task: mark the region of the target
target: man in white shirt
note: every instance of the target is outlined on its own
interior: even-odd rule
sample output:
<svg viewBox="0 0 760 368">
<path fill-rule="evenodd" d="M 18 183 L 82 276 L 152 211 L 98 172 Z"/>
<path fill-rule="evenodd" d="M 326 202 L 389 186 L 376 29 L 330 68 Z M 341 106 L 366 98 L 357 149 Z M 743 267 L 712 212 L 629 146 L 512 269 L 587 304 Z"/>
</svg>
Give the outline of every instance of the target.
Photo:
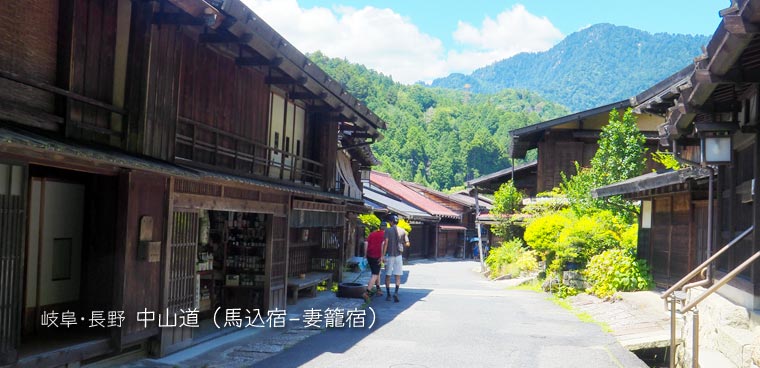
<svg viewBox="0 0 760 368">
<path fill-rule="evenodd" d="M 385 280 L 387 296 L 386 297 L 387 301 L 391 300 L 390 285 L 390 276 L 395 275 L 395 291 L 393 295 L 394 302 L 399 302 L 398 292 L 403 271 L 402 269 L 403 263 L 402 255 L 404 247 L 409 245 L 408 233 L 403 229 L 397 226 L 399 218 L 395 215 L 389 215 L 387 219 L 391 226 L 385 230 L 385 234 L 382 249 L 382 256 L 385 263 Z"/>
</svg>

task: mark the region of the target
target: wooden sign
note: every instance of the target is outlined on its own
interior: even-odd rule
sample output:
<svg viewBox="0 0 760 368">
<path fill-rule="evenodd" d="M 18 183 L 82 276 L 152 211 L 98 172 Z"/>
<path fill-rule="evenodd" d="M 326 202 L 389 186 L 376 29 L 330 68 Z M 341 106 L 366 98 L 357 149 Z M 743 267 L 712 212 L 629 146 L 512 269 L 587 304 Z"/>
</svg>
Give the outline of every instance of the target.
<svg viewBox="0 0 760 368">
<path fill-rule="evenodd" d="M 161 252 L 161 241 L 153 241 L 153 229 L 154 225 L 152 216 L 142 216 L 140 220 L 138 252 L 138 259 L 146 261 L 150 263 L 160 262 Z"/>
</svg>

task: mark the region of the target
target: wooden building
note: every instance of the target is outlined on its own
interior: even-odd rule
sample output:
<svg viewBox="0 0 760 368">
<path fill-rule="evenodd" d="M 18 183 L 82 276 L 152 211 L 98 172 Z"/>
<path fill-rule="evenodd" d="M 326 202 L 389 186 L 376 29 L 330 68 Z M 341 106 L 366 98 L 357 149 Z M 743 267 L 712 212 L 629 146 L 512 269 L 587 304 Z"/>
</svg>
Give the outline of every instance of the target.
<svg viewBox="0 0 760 368">
<path fill-rule="evenodd" d="M 449 254 L 454 254 L 459 243 L 456 239 L 457 235 L 449 237 L 449 233 L 463 232 L 467 229 L 461 225 L 462 213 L 455 212 L 445 206 L 434 201 L 419 193 L 403 183 L 394 179 L 388 174 L 371 171 L 370 186 L 379 188 L 385 193 L 395 199 L 411 205 L 433 216 L 437 220 L 429 226 L 423 227 L 424 231 L 410 234 L 411 248 L 410 255 L 414 257 L 421 257 L 434 258 L 443 257 Z"/>
<path fill-rule="evenodd" d="M 141 1 L 116 0 L 32 1 L 6 3 L 0 16 L 0 259 L 0 344 L 0 365 L 46 367 L 81 362 L 141 348 L 159 356 L 198 342 L 200 328 L 179 325 L 159 328 L 157 321 L 138 322 L 138 313 L 147 311 L 184 318 L 197 309 L 202 320 L 215 308 L 285 309 L 289 281 L 293 276 L 320 270 L 339 278 L 341 260 L 353 232 L 352 219 L 365 209 L 360 196 L 359 171 L 377 163 L 368 146 L 379 138 L 384 123 L 238 0 L 211 2 L 200 0 Z M 70 327 L 51 327 L 48 312 L 65 313 Z M 89 328 L 96 314 L 107 319 L 108 326 Z"/>
<path fill-rule="evenodd" d="M 506 168 L 468 181 L 465 183 L 467 187 L 476 187 L 482 193 L 493 193 L 497 191 L 501 185 L 513 179 L 515 187 L 525 196 L 534 198 L 537 193 L 538 161 L 532 161 L 527 163 L 513 167 Z"/>
<path fill-rule="evenodd" d="M 405 254 L 406 258 L 426 258 L 429 251 L 429 244 L 434 244 L 436 231 L 440 219 L 408 203 L 379 187 L 369 185 L 364 187 L 364 195 L 365 205 L 370 207 L 375 215 L 382 220 L 390 214 L 397 214 L 410 224 L 412 230 L 409 234 L 411 246 L 407 253 Z"/>
<path fill-rule="evenodd" d="M 639 228 L 637 248 L 637 258 L 646 260 L 650 267 L 656 286 L 668 288 L 678 281 L 706 259 L 707 238 L 708 170 L 698 167 L 688 167 L 677 171 L 669 170 L 651 173 L 603 187 L 594 189 L 592 193 L 595 198 L 602 198 L 619 195 L 627 199 L 640 202 Z"/>
<path fill-rule="evenodd" d="M 464 193 L 458 193 L 448 194 L 428 188 L 416 183 L 406 182 L 402 182 L 407 186 L 424 196 L 450 209 L 456 213 L 462 213 L 462 219 L 460 224 L 450 223 L 441 226 L 439 233 L 439 243 L 445 242 L 447 251 L 449 254 L 453 251 L 455 255 L 465 257 L 472 255 L 472 239 L 477 237 L 476 214 L 476 205 L 480 208 L 481 213 L 487 213 L 492 207 L 490 201 L 481 196 L 478 204 L 474 198 Z M 485 242 L 491 240 L 490 225 L 484 225 L 483 228 Z"/>
<path fill-rule="evenodd" d="M 658 286 L 668 288 L 679 280 L 704 260 L 707 241 L 708 170 L 698 167 L 686 166 L 679 171 L 665 170 L 647 173 L 638 177 L 592 190 L 592 195 L 598 198 L 620 195 L 627 199 L 641 202 L 637 251 L 638 257 L 647 261 L 650 266 L 654 280 Z M 680 95 L 682 90 L 687 87 L 694 70 L 694 65 L 690 65 L 630 99 L 634 111 L 643 114 L 647 113 L 664 117 Z M 695 147 L 691 147 L 683 156 L 690 156 Z M 669 147 L 661 147 L 665 150 Z"/>
<path fill-rule="evenodd" d="M 730 136 L 731 151 L 729 164 L 711 164 L 715 171 L 715 217 L 712 247 L 704 250 L 708 256 L 736 239 L 736 245 L 728 249 L 717 261 L 712 278 L 718 280 L 760 250 L 760 233 L 756 230 L 760 224 L 760 203 L 754 200 L 756 191 L 753 183 L 760 181 L 760 145 L 758 139 L 760 120 L 760 90 L 756 76 L 760 71 L 760 39 L 756 30 L 760 21 L 760 0 L 739 0 L 720 12 L 722 20 L 705 49 L 705 54 L 696 59 L 693 72 L 668 110 L 665 122 L 660 130 L 664 138 L 678 155 L 685 159 L 700 162 L 700 140 L 707 134 Z M 717 292 L 737 304 L 752 310 L 760 308 L 760 264 L 755 262 Z M 756 229 L 743 238 L 738 236 L 752 227 Z"/>
<path fill-rule="evenodd" d="M 569 177 L 576 174 L 575 161 L 587 168 L 597 149 L 600 130 L 608 123 L 609 114 L 612 109 L 616 109 L 622 114 L 631 104 L 629 100 L 624 100 L 510 131 L 511 140 L 510 157 L 521 159 L 525 158 L 528 151 L 534 149 L 538 150 L 535 191 L 540 192 L 549 191 L 561 184 L 561 173 L 565 173 Z M 662 117 L 646 113 L 637 114 L 637 124 L 641 132 L 648 138 L 647 145 L 651 151 L 657 148 L 657 128 L 663 121 Z M 655 166 L 650 161 L 648 169 Z"/>
</svg>

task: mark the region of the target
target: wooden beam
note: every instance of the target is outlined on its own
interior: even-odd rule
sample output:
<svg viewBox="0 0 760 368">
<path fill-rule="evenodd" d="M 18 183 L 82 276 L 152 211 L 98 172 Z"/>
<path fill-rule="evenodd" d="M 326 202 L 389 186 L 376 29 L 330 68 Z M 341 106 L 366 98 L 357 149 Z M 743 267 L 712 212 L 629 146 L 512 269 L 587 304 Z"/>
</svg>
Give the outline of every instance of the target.
<svg viewBox="0 0 760 368">
<path fill-rule="evenodd" d="M 239 66 L 266 66 L 275 67 L 280 65 L 283 61 L 283 59 L 279 57 L 274 58 L 270 60 L 265 57 L 260 55 L 253 56 L 241 57 L 236 58 L 236 64 Z"/>
<path fill-rule="evenodd" d="M 340 121 L 349 122 L 355 122 L 359 119 L 358 118 L 357 116 L 353 114 L 347 115 L 342 114 L 338 117 Z"/>
<path fill-rule="evenodd" d="M 755 34 L 760 32 L 760 28 L 756 24 L 750 23 L 744 19 L 741 15 L 737 14 L 731 14 L 723 16 L 723 27 L 730 33 L 736 35 L 744 35 Z"/>
<path fill-rule="evenodd" d="M 174 207 L 192 208 L 190 209 L 202 208 L 231 211 L 246 212 L 254 212 L 272 214 L 280 216 L 285 215 L 286 211 L 285 205 L 281 203 L 272 203 L 248 200 L 215 197 L 200 195 L 180 193 L 173 193 L 172 198 Z"/>
<path fill-rule="evenodd" d="M 303 92 L 296 92 L 288 93 L 288 97 L 291 99 L 296 100 L 305 100 L 309 99 L 313 100 L 318 99 L 324 99 L 327 97 L 327 93 L 323 91 L 317 94 L 315 94 L 309 91 L 305 91 Z"/>
<path fill-rule="evenodd" d="M 698 107 L 692 105 L 687 103 L 680 103 L 676 105 L 678 111 L 683 114 L 696 114 L 700 113 L 709 114 L 716 113 L 733 112 L 737 112 L 741 110 L 741 104 L 734 102 L 727 103 L 708 103 Z"/>
<path fill-rule="evenodd" d="M 209 43 L 213 44 L 226 43 L 239 43 L 238 37 L 232 34 L 226 33 L 203 33 L 199 35 L 199 43 Z"/>
<path fill-rule="evenodd" d="M 156 13 L 153 18 L 152 23 L 159 25 L 185 25 L 198 26 L 206 24 L 203 19 L 194 17 L 187 13 L 167 13 L 163 12 L 161 13 Z"/>
<path fill-rule="evenodd" d="M 366 130 L 364 129 L 354 125 L 350 125 L 342 124 L 339 126 L 339 130 L 345 132 L 364 131 Z"/>
<path fill-rule="evenodd" d="M 732 70 L 723 75 L 717 75 L 705 69 L 700 69 L 695 71 L 694 76 L 694 80 L 699 83 L 722 84 L 758 83 L 760 83 L 760 73 L 754 72 L 748 72 L 738 69 Z"/>
<path fill-rule="evenodd" d="M 195 17 L 205 17 L 211 28 L 215 29 L 219 27 L 226 17 L 217 9 L 215 7 L 203 0 L 168 0 L 174 5 L 191 15 Z"/>
<path fill-rule="evenodd" d="M 293 84 L 301 85 L 305 85 L 308 79 L 304 76 L 301 76 L 296 79 L 289 76 L 273 76 L 269 77 L 266 77 L 265 82 L 266 84 L 275 85 L 295 85 Z"/>
<path fill-rule="evenodd" d="M 356 132 L 346 136 L 346 137 L 358 139 L 365 139 L 374 138 L 375 136 L 371 134 L 362 131 L 360 132 Z M 347 130 L 342 130 L 342 129 L 340 130 L 345 131 Z"/>
<path fill-rule="evenodd" d="M 334 107 L 330 105 L 319 105 L 321 106 L 316 106 L 308 108 L 309 113 L 341 113 L 344 109 L 343 105 L 336 107 Z"/>
</svg>

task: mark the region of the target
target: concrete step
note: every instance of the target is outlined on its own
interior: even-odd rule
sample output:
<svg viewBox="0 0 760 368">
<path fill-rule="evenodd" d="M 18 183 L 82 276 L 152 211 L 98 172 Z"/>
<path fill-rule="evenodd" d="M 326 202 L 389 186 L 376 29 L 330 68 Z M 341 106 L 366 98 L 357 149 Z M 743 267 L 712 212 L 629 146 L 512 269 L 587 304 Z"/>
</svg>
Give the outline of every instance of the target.
<svg viewBox="0 0 760 368">
<path fill-rule="evenodd" d="M 699 356 L 699 364 L 700 368 L 742 368 L 736 365 L 729 359 L 721 353 L 716 351 L 704 349 L 700 349 Z"/>
<path fill-rule="evenodd" d="M 716 348 L 732 362 L 734 366 L 741 367 L 750 367 L 751 353 L 750 347 L 754 339 L 751 331 L 746 329 L 724 326 L 717 330 Z"/>
</svg>

